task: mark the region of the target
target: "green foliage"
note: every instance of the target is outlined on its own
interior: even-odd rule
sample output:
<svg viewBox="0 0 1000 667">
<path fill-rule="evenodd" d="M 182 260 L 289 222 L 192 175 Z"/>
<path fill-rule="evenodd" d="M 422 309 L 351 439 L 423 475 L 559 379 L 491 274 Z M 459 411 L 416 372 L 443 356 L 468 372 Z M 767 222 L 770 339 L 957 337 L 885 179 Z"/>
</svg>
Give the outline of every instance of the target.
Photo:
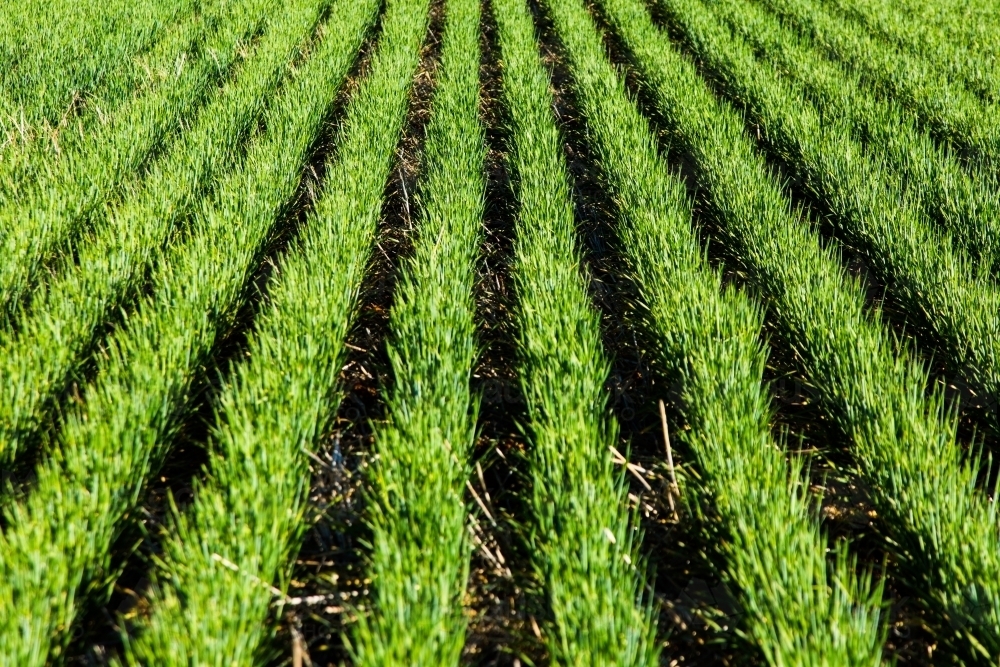
<svg viewBox="0 0 1000 667">
<path fill-rule="evenodd" d="M 30 314 L 21 320 L 16 335 L 0 335 L 0 376 L 6 400 L 0 405 L 0 464 L 10 463 L 45 426 L 55 398 L 67 389 L 98 339 L 98 335 L 115 309 L 132 303 L 167 244 L 178 235 L 218 173 L 233 165 L 242 141 L 254 125 L 308 33 L 295 24 L 287 31 L 268 31 L 253 56 L 197 118 L 192 127 L 179 138 L 169 155 L 155 165 L 138 193 L 109 214 L 106 223 L 80 248 L 74 267 L 35 293 Z M 251 15 L 259 15 L 260 6 Z"/>
<path fill-rule="evenodd" d="M 344 342 L 354 315 L 361 280 L 374 242 L 384 186 L 405 112 L 407 92 L 426 27 L 427 0 L 399 0 L 390 4 L 383 25 L 383 34 L 368 76 L 350 105 L 334 161 L 327 172 L 328 185 L 272 281 L 267 304 L 256 322 L 246 363 L 239 366 L 220 400 L 210 476 L 197 486 L 194 504 L 171 524 L 165 543 L 151 617 L 130 647 L 130 662 L 138 664 L 217 665 L 248 664 L 259 658 L 274 627 L 266 623 L 276 600 L 268 585 L 272 582 L 283 591 L 306 523 L 303 516 L 309 489 L 308 452 L 313 449 L 341 398 L 335 382 L 343 362 Z M 370 0 L 365 4 L 339 2 L 325 27 L 325 38 L 300 73 L 291 97 L 321 110 L 329 102 L 332 81 L 342 81 L 367 30 L 375 20 L 380 3 Z"/>
<path fill-rule="evenodd" d="M 391 314 L 389 352 L 395 381 L 387 396 L 389 421 L 376 430 L 368 511 L 372 532 L 369 570 L 375 597 L 370 615 L 362 615 L 348 640 L 356 665 L 457 665 L 465 642 L 466 619 L 462 606 L 467 584 L 470 556 L 465 495 L 478 406 L 469 385 L 477 353 L 474 287 L 481 239 L 484 192 L 484 133 L 479 118 L 479 0 L 449 0 L 436 88 L 423 159 L 424 171 L 419 197 L 422 212 L 412 257 L 403 263 Z"/>
<path fill-rule="evenodd" d="M 950 241 L 936 233 L 899 176 L 882 168 L 881 146 L 863 147 L 850 138 L 850 127 L 831 115 L 821 116 L 800 94 L 776 78 L 773 72 L 757 63 L 746 43 L 736 39 L 698 4 L 667 1 L 670 10 L 692 47 L 731 97 L 746 106 L 751 119 L 760 125 L 772 149 L 831 214 L 837 235 L 864 254 L 872 271 L 885 283 L 887 294 L 927 330 L 921 332 L 955 374 L 960 374 L 974 391 L 991 403 L 1000 399 L 1000 289 L 984 271 L 977 271 L 964 254 L 953 249 Z M 1000 433 L 1000 418 L 994 410 L 985 414 L 987 426 Z"/>
<path fill-rule="evenodd" d="M 968 465 L 955 441 L 955 420 L 946 414 L 941 394 L 926 395 L 927 375 L 920 365 L 894 354 L 895 343 L 868 311 L 861 284 L 846 276 L 834 248 L 824 248 L 815 232 L 791 209 L 764 162 L 745 135 L 742 116 L 714 98 L 693 67 L 655 27 L 645 8 L 635 0 L 609 0 L 602 4 L 643 73 L 659 109 L 673 133 L 694 159 L 699 184 L 707 190 L 726 246 L 737 257 L 750 284 L 765 297 L 777 325 L 830 419 L 850 436 L 861 479 L 866 483 L 887 535 L 886 548 L 893 553 L 912 594 L 926 601 L 939 639 L 978 661 L 1000 652 L 1000 558 L 995 507 L 975 491 L 976 470 Z M 694 5 L 671 4 L 675 13 L 696 11 Z"/>
<path fill-rule="evenodd" d="M 995 3 L 980 0 L 957 3 L 948 0 L 939 2 L 874 0 L 827 0 L 827 4 L 833 6 L 841 17 L 862 22 L 867 29 L 884 39 L 916 54 L 942 72 L 951 80 L 961 80 L 965 86 L 985 100 L 992 102 L 1000 101 L 1000 72 L 995 63 L 1000 50 L 1000 20 Z"/>
<path fill-rule="evenodd" d="M 894 98 L 908 107 L 937 138 L 951 143 L 973 161 L 992 171 L 1000 169 L 1000 114 L 996 105 L 984 101 L 945 73 L 927 65 L 921 58 L 895 48 L 857 26 L 837 18 L 824 11 L 816 0 L 764 0 L 765 4 L 824 51 L 857 72 L 876 94 Z"/>
<path fill-rule="evenodd" d="M 516 224 L 514 279 L 517 296 L 519 372 L 527 405 L 534 520 L 531 538 L 534 566 L 544 586 L 553 621 L 545 639 L 554 665 L 657 665 L 656 616 L 645 595 L 644 568 L 637 548 L 641 540 L 635 515 L 628 507 L 627 487 L 613 466 L 611 449 L 618 446 L 617 422 L 608 413 L 604 386 L 610 365 L 602 348 L 600 314 L 591 306 L 586 277 L 581 270 L 569 180 L 553 113 L 548 75 L 539 58 L 532 21 L 522 0 L 494 0 L 494 10 L 502 55 L 504 100 L 511 120 L 510 161 L 519 207 Z"/>
<path fill-rule="evenodd" d="M 155 43 L 170 24 L 197 10 L 199 3 L 193 0 L 169 1 L 159 0 L 137 3 L 124 0 L 82 0 L 78 2 L 57 1 L 40 3 L 28 1 L 6 6 L 0 20 L 0 52 L 4 57 L 4 67 L 0 76 L 4 93 L 0 98 L 0 134 L 9 141 L 17 141 L 24 132 L 53 127 L 65 122 L 75 106 L 97 93 L 107 102 L 128 94 L 128 84 L 139 72 L 130 66 L 133 59 Z"/>
<path fill-rule="evenodd" d="M 840 555 L 834 564 L 827 561 L 826 537 L 820 531 L 812 502 L 803 485 L 800 461 L 787 466 L 785 454 L 770 437 L 768 401 L 762 379 L 765 357 L 760 342 L 760 316 L 756 307 L 741 293 L 722 288 L 720 276 L 708 266 L 694 234 L 684 185 L 660 161 L 652 134 L 605 58 L 600 38 L 585 10 L 574 0 L 551 3 L 551 11 L 570 62 L 578 98 L 595 148 L 621 213 L 618 232 L 649 313 L 647 325 L 658 346 L 657 359 L 666 374 L 680 379 L 683 414 L 691 428 L 682 434 L 697 457 L 728 538 L 722 549 L 727 560 L 726 576 L 740 594 L 740 601 L 748 614 L 747 631 L 771 665 L 878 665 L 884 638 L 879 622 L 880 586 L 872 590 L 868 576 L 855 577 L 854 562 Z"/>
<path fill-rule="evenodd" d="M 123 24 L 142 31 L 149 30 L 150 48 L 144 49 L 141 44 L 130 44 L 139 50 L 132 56 L 129 42 L 116 44 L 116 33 L 104 34 L 105 46 L 112 47 L 110 56 L 96 48 L 87 55 L 103 58 L 101 80 L 89 89 L 70 91 L 72 97 L 61 101 L 57 119 L 29 119 L 27 105 L 0 112 L 0 199 L 5 205 L 18 200 L 37 178 L 53 168 L 51 163 L 63 159 L 77 148 L 83 138 L 94 133 L 111 117 L 167 78 L 192 54 L 199 48 L 219 13 L 217 8 L 224 0 L 212 0 L 204 6 L 189 0 L 184 2 L 162 2 L 155 8 L 131 2 L 124 10 L 128 12 L 138 8 L 145 12 L 144 17 L 129 16 Z M 51 26 L 51 22 L 37 19 L 37 13 L 50 11 L 56 3 L 45 3 L 45 7 L 25 8 L 26 3 L 18 3 L 18 7 L 35 15 L 28 27 L 17 35 L 17 47 L 25 49 L 32 38 L 32 28 Z M 51 42 L 45 41 L 44 58 L 48 72 L 66 75 L 66 66 L 58 60 L 69 52 L 70 48 L 58 48 Z M 18 73 L 20 67 L 11 55 L 0 76 Z M 15 93 L 0 100 L 0 107 L 18 104 Z M 8 83 L 10 92 L 26 83 L 27 76 Z M 103 8 L 124 9 L 117 3 L 100 2 Z M 17 19 L 7 14 L 6 28 Z M 64 15 L 82 16 L 78 10 Z M 125 52 L 114 52 L 122 45 Z"/>
<path fill-rule="evenodd" d="M 189 395 L 218 338 L 230 330 L 281 213 L 296 191 L 304 161 L 344 76 L 337 80 L 323 79 L 314 96 L 299 97 L 310 90 L 297 82 L 278 98 L 267 116 L 266 132 L 255 140 L 242 167 L 228 174 L 193 221 L 187 242 L 171 249 L 157 268 L 150 295 L 109 342 L 107 353 L 99 362 L 98 378 L 83 390 L 80 403 L 69 411 L 54 452 L 38 466 L 35 485 L 25 500 L 7 509 L 7 528 L 0 542 L 0 654 L 17 665 L 41 665 L 62 654 L 83 600 L 106 599 L 117 573 L 112 570 L 111 550 L 126 527 L 136 521 L 136 507 L 149 476 L 158 469 L 183 418 L 191 408 Z M 287 35 L 292 45 L 314 24 L 322 2 L 299 0 L 275 17 L 274 32 Z"/>
<path fill-rule="evenodd" d="M 190 121 L 219 82 L 239 59 L 248 39 L 258 33 L 275 0 L 239 0 L 218 16 L 218 28 L 202 43 L 197 33 L 179 47 L 197 50 L 197 57 L 189 64 L 181 57 L 165 81 L 137 99 L 66 152 L 60 159 L 44 166 L 31 182 L 19 188 L 19 198 L 0 207 L 0 244 L 5 260 L 0 265 L 0 329 L 18 320 L 22 308 L 48 265 L 88 242 L 88 232 L 107 226 L 107 203 L 111 202 L 176 132 Z"/>
<path fill-rule="evenodd" d="M 894 170 L 915 202 L 919 202 L 953 237 L 956 242 L 994 273 L 1000 272 L 1000 189 L 995 175 L 978 169 L 971 176 L 953 155 L 935 145 L 931 137 L 914 127 L 912 119 L 896 102 L 868 95 L 857 75 L 822 57 L 796 33 L 782 27 L 777 19 L 752 3 L 720 0 L 707 3 L 734 31 L 745 39 L 779 71 L 803 87 L 803 92 L 816 107 L 826 124 L 835 123 L 839 129 L 846 124 L 856 140 L 868 146 Z"/>
</svg>

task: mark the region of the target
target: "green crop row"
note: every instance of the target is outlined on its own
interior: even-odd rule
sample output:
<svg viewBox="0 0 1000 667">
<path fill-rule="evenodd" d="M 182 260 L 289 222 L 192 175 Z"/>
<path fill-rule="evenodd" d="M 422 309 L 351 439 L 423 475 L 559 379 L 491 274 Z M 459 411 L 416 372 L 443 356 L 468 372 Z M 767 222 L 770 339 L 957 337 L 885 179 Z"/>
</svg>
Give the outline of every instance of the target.
<svg viewBox="0 0 1000 667">
<path fill-rule="evenodd" d="M 235 160 L 241 142 L 263 111 L 265 101 L 278 85 L 302 43 L 320 18 L 316 11 L 307 24 L 280 23 L 267 32 L 255 52 L 195 120 L 192 127 L 175 142 L 170 153 L 155 165 L 139 193 L 114 211 L 88 242 L 81 245 L 74 268 L 35 292 L 29 315 L 22 319 L 15 335 L 0 334 L 0 371 L 6 399 L 0 406 L 0 464 L 9 464 L 39 433 L 56 401 L 86 361 L 110 315 L 132 303 L 172 236 L 183 235 L 183 226 L 212 180 Z"/>
<path fill-rule="evenodd" d="M 978 165 L 993 171 L 1000 169 L 1000 114 L 995 105 L 985 102 L 958 82 L 951 81 L 946 74 L 928 65 L 919 57 L 892 47 L 860 27 L 832 16 L 821 8 L 817 0 L 764 0 L 765 4 L 814 44 L 858 73 L 871 88 L 883 96 L 895 98 L 910 109 L 938 139 L 952 144 Z"/>
<path fill-rule="evenodd" d="M 477 353 L 475 288 L 482 231 L 485 184 L 485 138 L 479 118 L 479 0 L 450 0 L 446 3 L 441 58 L 422 162 L 424 170 L 418 196 L 421 212 L 412 256 L 402 264 L 390 317 L 389 355 L 394 383 L 387 396 L 388 422 L 375 430 L 367 513 L 372 533 L 368 570 L 374 592 L 371 612 L 362 615 L 351 633 L 350 647 L 356 665 L 458 665 L 465 642 L 466 615 L 463 608 L 471 554 L 465 495 L 479 404 L 469 386 Z"/>
<path fill-rule="evenodd" d="M 932 138 L 915 128 L 909 116 L 894 101 L 875 98 L 865 91 L 856 77 L 809 48 L 796 33 L 783 28 L 775 17 L 766 13 L 753 3 L 720 0 L 706 4 L 721 18 L 779 71 L 798 83 L 826 122 L 847 123 L 857 141 L 873 146 L 908 187 L 913 196 L 953 237 L 958 244 L 995 274 L 1000 272 L 1000 193 L 995 175 L 980 172 L 972 178 L 952 154 L 935 146 Z"/>
<path fill-rule="evenodd" d="M 531 18 L 523 0 L 494 0 L 503 75 L 503 97 L 510 119 L 509 159 L 519 208 L 516 218 L 513 277 L 517 297 L 518 369 L 527 407 L 532 519 L 529 526 L 534 568 L 544 588 L 553 623 L 544 636 L 553 665 L 657 665 L 656 617 L 647 595 L 637 518 L 629 508 L 625 480 L 614 469 L 612 453 L 618 445 L 617 421 L 608 412 L 605 386 L 610 364 L 603 350 L 600 314 L 593 308 L 581 264 L 568 173 L 552 108 L 549 77 L 540 59 Z"/>
<path fill-rule="evenodd" d="M 955 439 L 955 420 L 948 416 L 940 392 L 926 393 L 928 374 L 919 364 L 894 353 L 895 341 L 869 313 L 861 283 L 846 276 L 836 249 L 825 247 L 820 237 L 793 211 L 764 161 L 745 134 L 742 115 L 715 99 L 693 66 L 654 25 L 645 7 L 637 0 L 607 0 L 601 4 L 635 60 L 663 117 L 679 142 L 691 154 L 699 183 L 706 189 L 724 244 L 740 263 L 747 281 L 766 299 L 770 313 L 825 413 L 850 439 L 859 477 L 866 484 L 886 535 L 885 547 L 896 558 L 899 577 L 915 598 L 925 601 L 938 639 L 979 660 L 1000 652 L 1000 553 L 994 505 L 976 491 L 976 469 L 967 462 Z"/>
<path fill-rule="evenodd" d="M 730 33 L 700 2 L 663 1 L 665 6 L 706 68 L 720 81 L 727 94 L 746 106 L 751 118 L 761 126 L 767 142 L 803 185 L 831 215 L 836 234 L 863 253 L 875 275 L 885 283 L 886 292 L 920 325 L 927 327 L 920 333 L 942 352 L 943 361 L 989 404 L 1000 398 L 1000 291 L 989 275 L 977 271 L 966 255 L 955 250 L 947 238 L 942 238 L 933 228 L 899 176 L 884 168 L 879 146 L 862 147 L 850 137 L 850 127 L 829 116 L 823 116 L 795 90 L 776 77 L 773 70 L 758 63 L 747 44 Z M 983 416 L 989 429 L 1000 430 L 1000 421 L 994 409 Z"/>
<path fill-rule="evenodd" d="M 0 653 L 18 665 L 41 665 L 63 652 L 84 600 L 106 598 L 116 577 L 111 553 L 127 527 L 137 521 L 137 507 L 149 476 L 157 470 L 192 404 L 190 398 L 217 341 L 231 329 L 277 224 L 295 194 L 307 155 L 341 81 L 325 80 L 326 105 L 295 97 L 294 87 L 267 116 L 266 132 L 254 141 L 241 168 L 230 173 L 192 222 L 188 241 L 170 250 L 157 269 L 147 299 L 109 341 L 106 355 L 99 360 L 97 380 L 82 390 L 79 404 L 71 406 L 50 456 L 38 465 L 35 484 L 26 499 L 6 510 L 7 527 L 0 541 Z M 275 17 L 281 23 L 308 25 L 323 4 L 314 0 L 297 0 Z M 344 49 L 353 50 L 357 45 L 344 42 Z"/>
<path fill-rule="evenodd" d="M 855 577 L 852 562 L 842 549 L 835 563 L 827 562 L 827 546 L 802 474 L 802 461 L 786 464 L 786 453 L 771 439 L 769 402 L 762 377 L 765 363 L 759 310 L 740 292 L 722 288 L 720 275 L 709 267 L 694 232 L 684 184 L 670 174 L 660 160 L 652 133 L 607 61 L 601 39 L 583 6 L 575 0 L 549 3 L 559 35 L 565 45 L 579 105 L 621 214 L 618 233 L 647 310 L 647 326 L 655 343 L 659 368 L 669 377 L 678 377 L 683 415 L 690 428 L 681 432 L 695 456 L 725 533 L 726 576 L 748 616 L 748 633 L 770 664 L 832 664 L 875 665 L 880 662 L 884 633 L 879 623 L 880 587 L 872 588 L 868 576 Z"/>
<path fill-rule="evenodd" d="M 129 105 L 117 116 L 81 143 L 77 150 L 57 161 L 27 188 L 22 198 L 0 208 L 0 239 L 6 260 L 0 265 L 0 326 L 12 324 L 46 266 L 56 257 L 69 255 L 69 247 L 86 241 L 88 228 L 100 226 L 106 213 L 105 204 L 170 140 L 175 129 L 181 127 L 191 118 L 213 91 L 213 87 L 239 58 L 246 41 L 258 32 L 269 9 L 274 7 L 272 0 L 243 0 L 227 6 L 218 30 L 200 47 L 201 55 L 190 65 Z"/>
<path fill-rule="evenodd" d="M 335 383 L 343 362 L 344 343 L 356 309 L 361 280 L 375 239 L 383 191 L 406 108 L 406 96 L 426 29 L 427 0 L 399 0 L 390 3 L 383 21 L 383 33 L 368 76 L 351 103 L 326 180 L 328 184 L 270 285 L 268 302 L 255 325 L 245 364 L 240 365 L 219 400 L 218 423 L 210 443 L 211 463 L 209 477 L 197 484 L 193 506 L 170 523 L 152 600 L 152 614 L 129 647 L 130 663 L 156 665 L 204 665 L 249 664 L 266 654 L 273 606 L 282 604 L 292 562 L 307 523 L 304 515 L 309 488 L 309 458 L 341 398 Z M 307 118 L 310 135 L 378 14 L 379 1 L 337 3 L 318 51 L 305 65 L 286 98 L 282 115 Z"/>
</svg>

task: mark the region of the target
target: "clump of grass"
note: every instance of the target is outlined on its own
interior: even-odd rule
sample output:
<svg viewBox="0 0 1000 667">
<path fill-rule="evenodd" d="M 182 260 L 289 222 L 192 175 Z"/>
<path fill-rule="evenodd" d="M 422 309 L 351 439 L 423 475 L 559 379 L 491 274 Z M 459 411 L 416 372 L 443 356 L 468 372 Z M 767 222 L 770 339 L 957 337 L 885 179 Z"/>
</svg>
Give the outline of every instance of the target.
<svg viewBox="0 0 1000 667">
<path fill-rule="evenodd" d="M 7 7 L 0 25 L 0 53 L 5 63 L 4 71 L 0 73 L 4 94 L 0 100 L 0 135 L 9 141 L 16 141 L 26 134 L 53 127 L 65 121 L 81 101 L 97 96 L 106 108 L 132 93 L 130 86 L 140 74 L 134 60 L 155 44 L 173 22 L 182 21 L 200 8 L 194 0 L 156 0 L 139 4 L 120 0 L 85 0 L 78 2 L 58 1 L 39 5 L 29 2 Z"/>
<path fill-rule="evenodd" d="M 0 111 L 0 154 L 4 155 L 0 167 L 0 207 L 6 207 L 23 199 L 30 190 L 52 173 L 59 161 L 67 159 L 111 118 L 117 117 L 139 98 L 179 74 L 178 65 L 196 57 L 214 30 L 226 4 L 218 0 L 200 7 L 190 0 L 161 3 L 168 13 L 158 15 L 155 26 L 141 25 L 140 30 L 153 27 L 149 48 L 142 48 L 130 59 L 106 70 L 107 78 L 83 94 L 76 92 L 65 102 L 57 120 L 42 119 L 35 122 L 30 121 L 26 110 Z M 18 70 L 16 56 L 8 52 L 0 79 Z M 54 71 L 60 70 L 51 58 L 60 48 L 51 42 L 41 44 L 47 51 L 49 67 Z M 36 13 L 32 24 L 44 25 L 46 20 L 36 15 L 39 7 L 24 3 Z M 16 38 L 22 48 L 30 37 L 30 31 Z"/>
</svg>

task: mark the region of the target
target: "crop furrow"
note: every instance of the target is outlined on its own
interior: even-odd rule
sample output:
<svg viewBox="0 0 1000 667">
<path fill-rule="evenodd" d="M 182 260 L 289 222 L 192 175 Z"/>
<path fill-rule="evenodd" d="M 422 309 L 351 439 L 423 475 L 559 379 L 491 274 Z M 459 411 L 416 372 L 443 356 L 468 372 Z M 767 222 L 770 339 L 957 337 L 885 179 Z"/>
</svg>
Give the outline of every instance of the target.
<svg viewBox="0 0 1000 667">
<path fill-rule="evenodd" d="M 770 664 L 826 664 L 875 665 L 880 662 L 884 633 L 879 623 L 880 587 L 872 589 L 869 576 L 855 577 L 854 564 L 840 545 L 835 563 L 827 560 L 827 539 L 820 529 L 800 461 L 786 462 L 786 454 L 771 437 L 769 403 L 763 379 L 765 355 L 760 343 L 761 316 L 757 307 L 742 293 L 721 286 L 721 276 L 708 265 L 693 229 L 685 186 L 661 163 L 652 133 L 607 60 L 600 38 L 584 8 L 575 0 L 548 3 L 574 77 L 574 85 L 588 131 L 621 213 L 617 231 L 644 302 L 648 306 L 646 326 L 655 342 L 660 371 L 679 380 L 683 414 L 691 429 L 681 432 L 697 459 L 728 539 L 722 550 L 728 563 L 725 572 L 748 616 L 748 633 Z"/>
<path fill-rule="evenodd" d="M 339 70 L 324 63 L 304 67 L 310 77 L 299 76 L 275 102 L 267 117 L 266 131 L 254 141 L 241 168 L 228 174 L 192 222 L 189 241 L 170 250 L 155 272 L 150 295 L 109 342 L 107 353 L 100 361 L 97 380 L 82 390 L 79 404 L 69 410 L 50 457 L 38 465 L 35 486 L 25 500 L 7 509 L 7 528 L 0 542 L 0 653 L 17 665 L 41 665 L 61 655 L 84 600 L 106 597 L 117 574 L 112 570 L 111 552 L 126 526 L 137 520 L 136 509 L 149 476 L 158 469 L 190 406 L 190 395 L 217 341 L 229 331 L 249 289 L 248 280 L 258 267 L 281 216 L 296 191 L 305 161 L 360 43 L 341 40 L 340 28 L 357 15 L 354 2 L 337 1 L 328 29 L 342 49 Z M 276 19 L 294 21 L 304 12 L 316 11 L 317 0 L 298 0 Z"/>
<path fill-rule="evenodd" d="M 692 157 L 699 182 L 707 191 L 725 244 L 738 259 L 750 284 L 766 298 L 771 314 L 828 417 L 852 440 L 859 476 L 868 486 L 887 538 L 884 544 L 898 562 L 898 572 L 915 597 L 925 602 L 938 640 L 976 661 L 1000 654 L 1000 555 L 994 506 L 976 491 L 976 469 L 969 464 L 955 441 L 955 424 L 939 392 L 926 393 L 927 371 L 906 356 L 896 356 L 892 337 L 869 314 L 861 284 L 846 276 L 835 248 L 824 248 L 820 238 L 791 208 L 764 161 L 745 134 L 742 115 L 714 98 L 692 64 L 674 49 L 638 0 L 607 0 L 601 4 L 641 70 L 658 109 Z"/>
<path fill-rule="evenodd" d="M 831 214 L 836 234 L 862 252 L 875 274 L 885 283 L 887 294 L 922 328 L 917 331 L 931 349 L 938 348 L 946 365 L 991 406 L 1000 398 L 1000 291 L 994 281 L 934 230 L 900 177 L 881 167 L 884 161 L 879 146 L 862 146 L 850 137 L 850 127 L 818 112 L 796 91 L 776 78 L 774 71 L 757 63 L 746 43 L 736 38 L 698 3 L 662 0 L 705 67 L 721 81 L 726 93 L 746 106 L 753 121 L 759 123 L 767 141 L 802 184 Z M 994 409 L 981 416 L 987 427 L 1000 432 L 1000 421 Z"/>
<path fill-rule="evenodd" d="M 291 564 L 308 522 L 304 515 L 309 487 L 309 451 L 315 448 L 342 395 L 336 381 L 344 359 L 344 342 L 354 316 L 361 282 L 374 242 L 384 186 L 405 115 L 407 95 L 427 23 L 427 0 L 398 0 L 390 3 L 368 77 L 349 106 L 336 156 L 326 174 L 327 187 L 272 281 L 267 305 L 257 320 L 248 350 L 248 362 L 240 366 L 220 398 L 220 422 L 213 435 L 211 474 L 197 486 L 194 504 L 173 522 L 166 538 L 151 617 L 130 649 L 136 664 L 220 665 L 251 663 L 274 628 L 267 623 L 274 603 L 284 600 L 265 584 L 286 588 Z M 325 78 L 331 70 L 342 77 L 381 3 L 370 1 L 331 21 L 321 49 L 301 74 L 302 88 L 295 94 L 319 101 L 327 97 Z"/>
<path fill-rule="evenodd" d="M 356 665 L 457 665 L 465 642 L 466 618 L 463 608 L 471 555 L 465 495 L 478 406 L 469 386 L 477 353 L 475 288 L 476 264 L 481 245 L 485 181 L 485 134 L 478 117 L 480 49 L 479 45 L 479 0 L 448 0 L 441 58 L 424 151 L 423 175 L 419 190 L 420 214 L 413 256 L 403 263 L 391 311 L 389 356 L 395 381 L 387 397 L 388 423 L 376 428 L 368 521 L 372 530 L 369 572 L 374 592 L 373 610 L 353 628 L 350 648 Z"/>
</svg>

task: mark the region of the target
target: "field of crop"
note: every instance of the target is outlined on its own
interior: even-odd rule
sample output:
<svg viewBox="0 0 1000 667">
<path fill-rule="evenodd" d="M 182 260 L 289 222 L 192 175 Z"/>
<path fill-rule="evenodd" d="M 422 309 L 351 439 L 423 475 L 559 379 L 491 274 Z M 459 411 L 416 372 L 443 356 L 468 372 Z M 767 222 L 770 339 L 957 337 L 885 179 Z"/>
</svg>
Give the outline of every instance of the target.
<svg viewBox="0 0 1000 667">
<path fill-rule="evenodd" d="M 1000 439 L 1000 4 L 985 0 L 21 0 L 0 7 L 0 665 L 353 666 L 842 666 L 1000 664 L 1000 516 L 996 501 Z"/>
</svg>

